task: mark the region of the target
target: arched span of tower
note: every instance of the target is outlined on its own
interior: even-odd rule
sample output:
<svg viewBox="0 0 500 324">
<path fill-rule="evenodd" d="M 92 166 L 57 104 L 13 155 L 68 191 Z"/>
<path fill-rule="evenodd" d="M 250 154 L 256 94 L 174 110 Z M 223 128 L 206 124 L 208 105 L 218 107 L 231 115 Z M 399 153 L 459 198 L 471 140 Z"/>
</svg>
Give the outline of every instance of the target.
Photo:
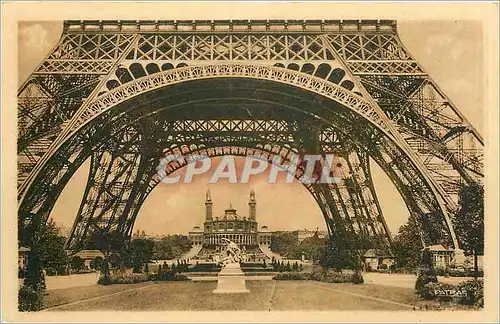
<svg viewBox="0 0 500 324">
<path fill-rule="evenodd" d="M 251 78 L 219 78 L 191 80 L 157 88 L 123 100 L 84 123 L 54 152 L 30 188 L 21 206 L 21 211 L 37 210 L 23 215 L 47 216 L 65 184 L 79 165 L 92 154 L 96 161 L 91 168 L 91 176 L 88 182 L 98 183 L 101 177 L 97 175 L 103 165 L 107 166 L 101 189 L 91 196 L 92 210 L 100 209 L 105 214 L 111 210 L 114 216 L 106 219 L 105 230 L 125 234 L 122 227 L 115 227 L 117 218 L 128 214 L 133 206 L 131 197 L 140 191 L 132 182 L 129 186 L 122 186 L 118 192 L 109 194 L 117 183 L 129 183 L 131 178 L 138 181 L 159 153 L 160 144 L 185 143 L 187 136 L 203 135 L 216 142 L 227 143 L 230 138 L 237 143 L 247 138 L 261 139 L 261 145 L 278 143 L 280 138 L 266 138 L 264 129 L 252 129 L 248 125 L 276 121 L 283 122 L 282 127 L 274 130 L 274 134 L 298 147 L 303 154 L 322 154 L 332 150 L 332 143 L 324 143 L 320 140 L 329 134 L 336 134 L 339 144 L 338 150 L 346 152 L 345 183 L 343 189 L 319 187 L 315 192 L 317 200 L 322 199 L 321 210 L 330 215 L 341 215 L 341 219 L 355 220 L 356 227 L 374 236 L 383 236 L 390 240 L 373 187 L 370 183 L 367 163 L 369 155 L 382 165 L 387 173 L 396 184 L 411 211 L 418 215 L 431 215 L 440 228 L 428 242 L 446 239 L 443 235 L 451 229 L 446 228 L 443 209 L 431 185 L 412 160 L 380 126 L 368 117 L 346 106 L 349 101 L 334 100 L 323 95 L 287 83 Z M 363 157 L 353 162 L 350 156 L 354 151 L 362 153 Z M 363 169 L 364 181 L 359 180 L 354 169 Z M 88 203 L 80 207 L 79 215 L 88 211 Z M 192 126 L 203 124 L 203 119 L 208 127 L 204 130 Z M 110 170 L 114 170 L 113 179 L 109 179 Z M 126 200 L 130 203 L 120 206 L 119 202 Z M 92 191 L 85 192 L 85 202 Z M 121 172 L 116 172 L 117 168 L 129 168 Z"/>
<path fill-rule="evenodd" d="M 85 196 L 83 201 L 94 202 L 92 209 L 113 215 L 128 215 L 140 190 L 137 185 L 119 187 L 119 183 L 147 183 L 148 171 L 157 161 L 160 147 L 201 142 L 235 146 L 277 144 L 297 147 L 302 154 L 324 153 L 331 151 L 331 143 L 325 140 L 334 136 L 341 139 L 343 182 L 341 188 L 315 190 L 316 197 L 325 202 L 319 207 L 329 206 L 323 214 L 338 212 L 345 219 L 352 217 L 360 221 L 360 228 L 370 228 L 367 215 L 382 215 L 371 179 L 368 158 L 375 160 L 391 179 L 403 197 L 409 209 L 419 220 L 429 243 L 444 239 L 458 245 L 447 213 L 455 211 L 458 191 L 462 182 L 481 181 L 483 176 L 483 139 L 400 42 L 394 21 L 295 21 L 66 21 L 61 40 L 20 89 L 18 95 L 18 172 L 19 226 L 21 242 L 28 237 L 33 224 L 45 220 L 62 189 L 75 171 L 89 156 L 94 162 L 90 174 L 99 174 L 100 178 L 89 182 L 88 189 L 101 181 L 95 196 Z M 444 227 L 449 235 L 428 235 L 433 224 L 437 233 Z M 108 170 L 121 170 L 110 178 Z M 124 200 L 130 201 L 127 206 L 117 202 Z"/>
<path fill-rule="evenodd" d="M 134 204 L 116 219 L 112 213 L 96 215 L 97 211 L 93 208 L 85 198 L 82 202 L 80 209 L 66 244 L 68 249 L 79 250 L 85 242 L 84 238 L 92 235 L 91 230 L 104 231 L 106 236 L 111 230 L 123 233 L 126 238 L 130 237 L 139 211 L 148 196 L 157 185 L 162 185 L 162 179 L 169 177 L 178 170 L 187 166 L 191 158 L 198 158 L 202 156 L 208 158 L 227 156 L 252 157 L 272 164 L 276 162 L 273 158 L 278 155 L 282 157 L 277 165 L 282 167 L 291 162 L 289 156 L 295 153 L 290 148 L 282 147 L 276 153 L 277 144 L 271 149 L 251 142 L 232 146 L 230 142 L 223 143 L 205 142 L 201 139 L 195 144 L 174 145 L 170 148 L 164 150 L 165 155 L 175 155 L 176 159 L 165 164 L 159 163 L 165 173 L 160 173 L 154 168 L 150 168 L 147 172 L 148 176 L 145 181 L 139 181 L 130 185 L 138 187 Z M 313 197 L 322 209 L 324 208 L 314 192 L 314 184 L 304 183 L 303 185 Z M 91 156 L 91 167 L 102 162 L 101 156 Z M 304 171 L 300 166 L 298 172 L 292 175 L 297 181 Z M 92 191 L 100 191 L 94 186 L 88 186 L 85 197 Z M 96 179 L 95 174 L 90 173 L 89 181 Z M 328 222 L 329 218 L 326 213 L 324 219 Z M 118 247 L 123 242 L 117 242 Z"/>
</svg>

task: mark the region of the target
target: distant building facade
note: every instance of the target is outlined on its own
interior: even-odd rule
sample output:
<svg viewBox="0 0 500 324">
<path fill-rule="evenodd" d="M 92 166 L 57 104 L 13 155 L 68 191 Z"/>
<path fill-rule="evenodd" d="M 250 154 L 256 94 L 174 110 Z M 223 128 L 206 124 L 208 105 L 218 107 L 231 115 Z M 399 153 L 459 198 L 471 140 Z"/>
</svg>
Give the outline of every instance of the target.
<svg viewBox="0 0 500 324">
<path fill-rule="evenodd" d="M 432 245 L 425 248 L 428 249 L 432 256 L 433 263 L 435 268 L 447 268 L 450 266 L 453 256 L 453 254 L 454 250 L 445 246 L 441 244 L 436 244 L 438 245 Z"/>
<path fill-rule="evenodd" d="M 318 227 L 314 230 L 303 229 L 297 231 L 297 238 L 299 243 L 303 241 L 304 239 L 316 236 L 319 238 L 326 238 L 327 236 L 327 232 L 325 231 L 319 231 Z"/>
<path fill-rule="evenodd" d="M 236 210 L 231 204 L 225 211 L 223 215 L 213 217 L 213 203 L 210 191 L 207 191 L 205 202 L 205 220 L 202 230 L 199 226 L 195 226 L 189 233 L 189 237 L 193 245 L 201 245 L 205 247 L 218 249 L 223 243 L 223 238 L 233 241 L 241 247 L 252 248 L 262 245 L 270 246 L 271 240 L 271 233 L 266 226 L 262 226 L 259 230 L 256 218 L 257 212 L 257 203 L 254 190 L 251 190 L 248 203 L 249 209 L 249 213 L 248 217 L 239 215 Z"/>
<path fill-rule="evenodd" d="M 101 257 L 99 258 L 104 259 L 105 257 L 104 253 L 98 250 L 82 250 L 75 254 L 75 256 L 77 256 L 83 259 L 85 267 L 88 269 L 92 268 L 91 267 L 91 262 L 97 257 Z"/>
<path fill-rule="evenodd" d="M 394 264 L 394 257 L 386 254 L 382 251 L 374 249 L 370 249 L 366 251 L 363 257 L 365 269 L 366 271 L 379 269 L 388 268 Z"/>
<path fill-rule="evenodd" d="M 24 270 L 22 271 L 26 270 L 28 263 L 28 253 L 30 252 L 30 248 L 24 247 L 19 247 L 18 252 L 18 265 L 19 269 Z"/>
</svg>

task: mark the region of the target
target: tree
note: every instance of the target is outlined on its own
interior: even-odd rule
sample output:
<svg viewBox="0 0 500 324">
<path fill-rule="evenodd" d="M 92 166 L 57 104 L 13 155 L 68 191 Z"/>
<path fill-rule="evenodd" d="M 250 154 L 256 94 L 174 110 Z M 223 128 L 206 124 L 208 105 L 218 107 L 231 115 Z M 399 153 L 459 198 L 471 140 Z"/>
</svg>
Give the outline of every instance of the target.
<svg viewBox="0 0 500 324">
<path fill-rule="evenodd" d="M 77 256 L 73 256 L 70 262 L 71 269 L 77 271 L 77 272 L 83 270 L 85 265 L 85 264 L 84 260 L 81 257 Z"/>
<path fill-rule="evenodd" d="M 170 235 L 162 238 L 161 240 L 154 242 L 153 253 L 153 257 L 156 259 L 166 259 L 168 260 L 177 259 L 181 257 L 192 248 L 192 244 L 188 237 L 183 235 Z"/>
<path fill-rule="evenodd" d="M 313 261 L 318 260 L 324 247 L 327 243 L 327 238 L 319 238 L 316 233 L 314 236 L 306 238 L 303 240 L 296 246 L 290 249 L 287 257 L 295 259 L 301 259 L 303 253 L 307 256 Z"/>
<path fill-rule="evenodd" d="M 122 260 L 122 259 L 118 254 L 114 253 L 107 257 L 107 261 L 108 261 L 112 268 L 116 268 L 120 267 Z"/>
<path fill-rule="evenodd" d="M 24 280 L 23 285 L 32 289 L 35 291 L 43 291 L 46 289 L 45 278 L 43 272 L 42 272 L 40 256 L 36 250 L 31 250 L 28 255 L 27 272 Z"/>
<path fill-rule="evenodd" d="M 272 234 L 271 239 L 270 249 L 274 252 L 279 254 L 283 256 L 288 256 L 288 253 L 295 248 L 298 244 L 298 238 L 296 232 L 278 232 Z"/>
<path fill-rule="evenodd" d="M 472 182 L 462 187 L 460 193 L 460 207 L 456 215 L 453 220 L 454 229 L 458 237 L 461 247 L 465 252 L 474 256 L 474 268 L 475 278 L 478 274 L 478 260 L 477 256 L 484 254 L 484 190 L 483 186 L 476 182 Z"/>
<path fill-rule="evenodd" d="M 144 271 L 145 273 L 149 273 L 149 267 L 148 262 L 146 262 L 144 267 Z"/>
<path fill-rule="evenodd" d="M 141 271 L 142 266 L 141 263 L 140 263 L 135 260 L 134 259 L 133 266 L 133 273 L 140 273 Z"/>
<path fill-rule="evenodd" d="M 414 215 L 410 215 L 407 224 L 401 226 L 398 233 L 393 240 L 393 249 L 396 265 L 399 268 L 406 268 L 415 269 L 420 265 L 421 253 L 423 247 L 419 227 Z"/>
<path fill-rule="evenodd" d="M 372 243 L 367 235 L 359 233 L 355 233 L 347 230 L 344 224 L 339 224 L 335 227 L 336 230 L 330 237 L 326 245 L 322 251 L 320 259 L 320 264 L 325 268 L 332 268 L 340 271 L 343 269 L 362 269 L 362 258 L 364 254 L 372 245 Z"/>
<path fill-rule="evenodd" d="M 101 274 L 105 276 L 103 277 L 109 277 L 110 275 L 109 266 L 109 262 L 107 260 L 103 260 L 101 266 Z"/>
<path fill-rule="evenodd" d="M 279 272 L 283 272 L 284 270 L 284 265 L 282 260 L 279 264 L 278 270 Z"/>
<path fill-rule="evenodd" d="M 37 251 L 34 249 L 28 253 L 28 261 L 26 275 L 22 286 L 18 292 L 18 311 L 39 311 L 43 305 L 43 293 L 46 289 L 45 278 L 41 266 L 41 261 Z"/>
<path fill-rule="evenodd" d="M 90 267 L 96 270 L 100 270 L 102 265 L 103 259 L 101 256 L 96 256 L 92 261 L 91 259 Z"/>
<path fill-rule="evenodd" d="M 134 239 L 129 245 L 125 247 L 121 250 L 120 255 L 124 262 L 126 267 L 133 267 L 134 271 L 140 271 L 141 265 L 152 259 L 154 243 L 151 239 Z"/>
<path fill-rule="evenodd" d="M 68 258 L 64 248 L 66 238 L 60 234 L 60 229 L 51 218 L 47 223 L 40 224 L 35 239 L 35 244 L 38 256 L 39 256 L 42 269 L 53 269 L 58 273 L 64 273 L 66 266 L 68 262 Z"/>
</svg>

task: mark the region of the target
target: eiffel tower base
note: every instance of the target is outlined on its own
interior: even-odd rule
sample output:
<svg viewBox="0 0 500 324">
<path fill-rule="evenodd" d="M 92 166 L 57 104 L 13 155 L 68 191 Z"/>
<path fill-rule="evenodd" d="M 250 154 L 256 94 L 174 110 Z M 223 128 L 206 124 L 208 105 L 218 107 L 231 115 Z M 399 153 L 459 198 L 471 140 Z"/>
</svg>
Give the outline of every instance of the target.
<svg viewBox="0 0 500 324">
<path fill-rule="evenodd" d="M 249 291 L 246 287 L 245 279 L 245 275 L 242 270 L 239 263 L 230 263 L 225 266 L 218 275 L 217 288 L 212 292 L 216 294 L 233 293 L 248 293 Z"/>
</svg>

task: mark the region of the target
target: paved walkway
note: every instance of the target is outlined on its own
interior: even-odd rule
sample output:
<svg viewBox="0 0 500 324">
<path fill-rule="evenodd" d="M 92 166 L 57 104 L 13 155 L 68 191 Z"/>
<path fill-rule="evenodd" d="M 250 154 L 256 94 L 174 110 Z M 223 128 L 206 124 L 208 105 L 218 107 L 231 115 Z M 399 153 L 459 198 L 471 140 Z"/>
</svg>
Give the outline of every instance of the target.
<svg viewBox="0 0 500 324">
<path fill-rule="evenodd" d="M 48 290 L 71 288 L 75 287 L 92 285 L 97 284 L 98 279 L 100 274 L 98 272 L 94 273 L 80 274 L 76 274 L 65 276 L 46 276 L 45 278 L 47 289 Z"/>
<path fill-rule="evenodd" d="M 397 273 L 395 274 L 368 272 L 364 273 L 364 277 L 365 283 L 370 283 L 374 284 L 394 287 L 413 288 L 415 287 L 415 283 L 417 276 L 413 274 L 403 274 Z M 438 281 L 442 283 L 457 284 L 461 282 L 466 281 L 473 278 L 467 277 L 450 277 L 446 278 L 442 276 L 438 276 Z"/>
</svg>

